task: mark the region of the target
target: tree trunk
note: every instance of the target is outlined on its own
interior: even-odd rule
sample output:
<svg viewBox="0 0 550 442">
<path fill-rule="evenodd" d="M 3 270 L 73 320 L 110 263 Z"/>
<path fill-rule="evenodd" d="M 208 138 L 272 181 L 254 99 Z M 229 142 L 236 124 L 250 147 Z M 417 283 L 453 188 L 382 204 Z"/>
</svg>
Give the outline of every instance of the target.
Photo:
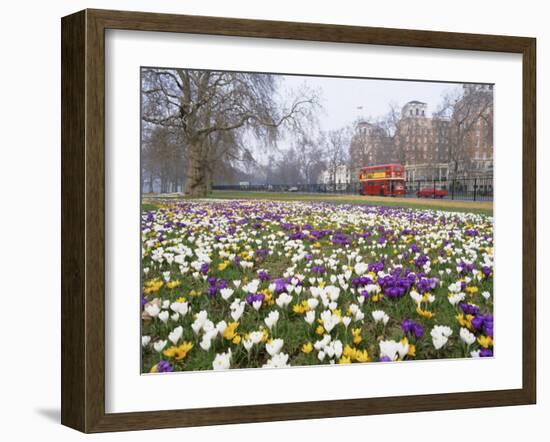
<svg viewBox="0 0 550 442">
<path fill-rule="evenodd" d="M 191 144 L 190 142 L 187 169 L 185 191 L 185 195 L 196 198 L 206 197 L 207 193 L 206 176 L 206 168 L 202 156 L 202 146 L 200 142 L 197 141 Z"/>
<path fill-rule="evenodd" d="M 213 175 L 212 171 L 208 166 L 206 169 L 206 174 L 205 178 L 206 184 L 206 191 L 207 195 L 210 195 L 212 193 L 213 179 Z"/>
</svg>

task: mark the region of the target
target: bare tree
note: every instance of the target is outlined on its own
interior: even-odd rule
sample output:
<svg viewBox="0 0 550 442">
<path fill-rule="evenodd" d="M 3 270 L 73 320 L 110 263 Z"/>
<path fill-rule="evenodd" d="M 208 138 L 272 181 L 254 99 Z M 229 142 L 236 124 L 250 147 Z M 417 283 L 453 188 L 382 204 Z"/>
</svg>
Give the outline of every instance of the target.
<svg viewBox="0 0 550 442">
<path fill-rule="evenodd" d="M 217 162 L 233 157 L 233 159 L 243 152 L 242 140 L 245 134 L 260 139 L 263 143 L 273 145 L 282 127 L 295 128 L 308 118 L 317 99 L 309 90 L 298 91 L 289 103 L 281 104 L 277 98 L 277 77 L 266 74 L 204 71 L 177 69 L 144 69 L 142 79 L 143 112 L 142 119 L 147 124 L 175 128 L 182 134 L 182 148 L 186 150 L 186 176 L 185 193 L 194 197 L 205 196 L 212 181 L 212 171 Z"/>
<path fill-rule="evenodd" d="M 434 116 L 448 120 L 448 160 L 451 167 L 451 178 L 456 178 L 460 172 L 473 169 L 472 160 L 474 153 L 474 143 L 472 139 L 481 124 L 485 128 L 483 132 L 484 142 L 492 147 L 493 127 L 493 94 L 492 89 L 483 85 L 468 85 L 463 92 L 444 96 L 442 105 Z"/>
<path fill-rule="evenodd" d="M 148 190 L 143 187 L 143 191 L 153 192 L 155 180 L 159 181 L 161 192 L 165 192 L 177 190 L 184 180 L 182 167 L 185 160 L 182 152 L 179 147 L 180 141 L 177 132 L 170 128 L 166 127 L 158 126 L 149 131 L 144 132 L 142 144 L 142 186 L 148 178 Z"/>
<path fill-rule="evenodd" d="M 341 128 L 329 131 L 326 136 L 325 147 L 327 166 L 329 171 L 331 184 L 335 185 L 337 181 L 337 177 L 338 167 L 344 165 L 348 166 L 349 150 L 351 142 L 351 130 L 348 126 Z"/>
<path fill-rule="evenodd" d="M 305 184 L 311 184 L 316 183 L 317 179 L 320 174 L 326 167 L 325 160 L 325 153 L 323 150 L 324 142 L 322 134 L 319 132 L 313 133 L 302 130 L 298 135 L 297 139 L 294 143 L 294 147 L 298 160 L 301 175 Z"/>
</svg>

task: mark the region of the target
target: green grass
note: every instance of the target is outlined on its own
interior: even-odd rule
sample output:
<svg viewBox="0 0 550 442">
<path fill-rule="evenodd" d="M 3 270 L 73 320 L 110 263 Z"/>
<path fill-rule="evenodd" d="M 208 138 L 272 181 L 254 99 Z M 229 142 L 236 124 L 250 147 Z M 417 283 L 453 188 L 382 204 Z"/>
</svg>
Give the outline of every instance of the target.
<svg viewBox="0 0 550 442">
<path fill-rule="evenodd" d="M 353 195 L 342 195 L 307 193 L 264 192 L 258 191 L 226 191 L 216 190 L 207 198 L 220 199 L 257 199 L 287 201 L 326 202 L 345 204 L 357 204 L 437 210 L 447 211 L 476 213 L 491 216 L 493 215 L 493 202 L 463 201 L 455 200 L 400 198 Z M 144 210 L 154 210 L 157 206 L 153 201 L 158 198 L 173 200 L 190 200 L 190 198 L 174 194 L 172 195 L 144 195 L 148 202 L 142 205 Z"/>
</svg>

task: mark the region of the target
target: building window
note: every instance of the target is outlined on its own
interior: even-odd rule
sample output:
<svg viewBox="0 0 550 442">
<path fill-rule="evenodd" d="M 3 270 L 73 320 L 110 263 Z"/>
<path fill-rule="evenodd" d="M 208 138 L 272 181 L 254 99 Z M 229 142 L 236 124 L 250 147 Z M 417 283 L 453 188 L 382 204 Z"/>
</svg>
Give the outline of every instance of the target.
<svg viewBox="0 0 550 442">
<path fill-rule="evenodd" d="M 417 107 L 416 112 L 417 117 L 419 114 L 419 110 Z"/>
</svg>

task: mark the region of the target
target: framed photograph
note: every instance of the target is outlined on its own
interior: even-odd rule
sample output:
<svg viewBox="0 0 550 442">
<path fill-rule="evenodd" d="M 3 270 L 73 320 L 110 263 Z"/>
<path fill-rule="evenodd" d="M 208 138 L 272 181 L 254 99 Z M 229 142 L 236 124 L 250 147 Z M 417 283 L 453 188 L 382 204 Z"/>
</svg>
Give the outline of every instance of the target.
<svg viewBox="0 0 550 442">
<path fill-rule="evenodd" d="M 87 10 L 62 18 L 62 423 L 84 433 L 529 404 L 536 401 L 536 273 L 535 38 L 97 10 Z"/>
</svg>

